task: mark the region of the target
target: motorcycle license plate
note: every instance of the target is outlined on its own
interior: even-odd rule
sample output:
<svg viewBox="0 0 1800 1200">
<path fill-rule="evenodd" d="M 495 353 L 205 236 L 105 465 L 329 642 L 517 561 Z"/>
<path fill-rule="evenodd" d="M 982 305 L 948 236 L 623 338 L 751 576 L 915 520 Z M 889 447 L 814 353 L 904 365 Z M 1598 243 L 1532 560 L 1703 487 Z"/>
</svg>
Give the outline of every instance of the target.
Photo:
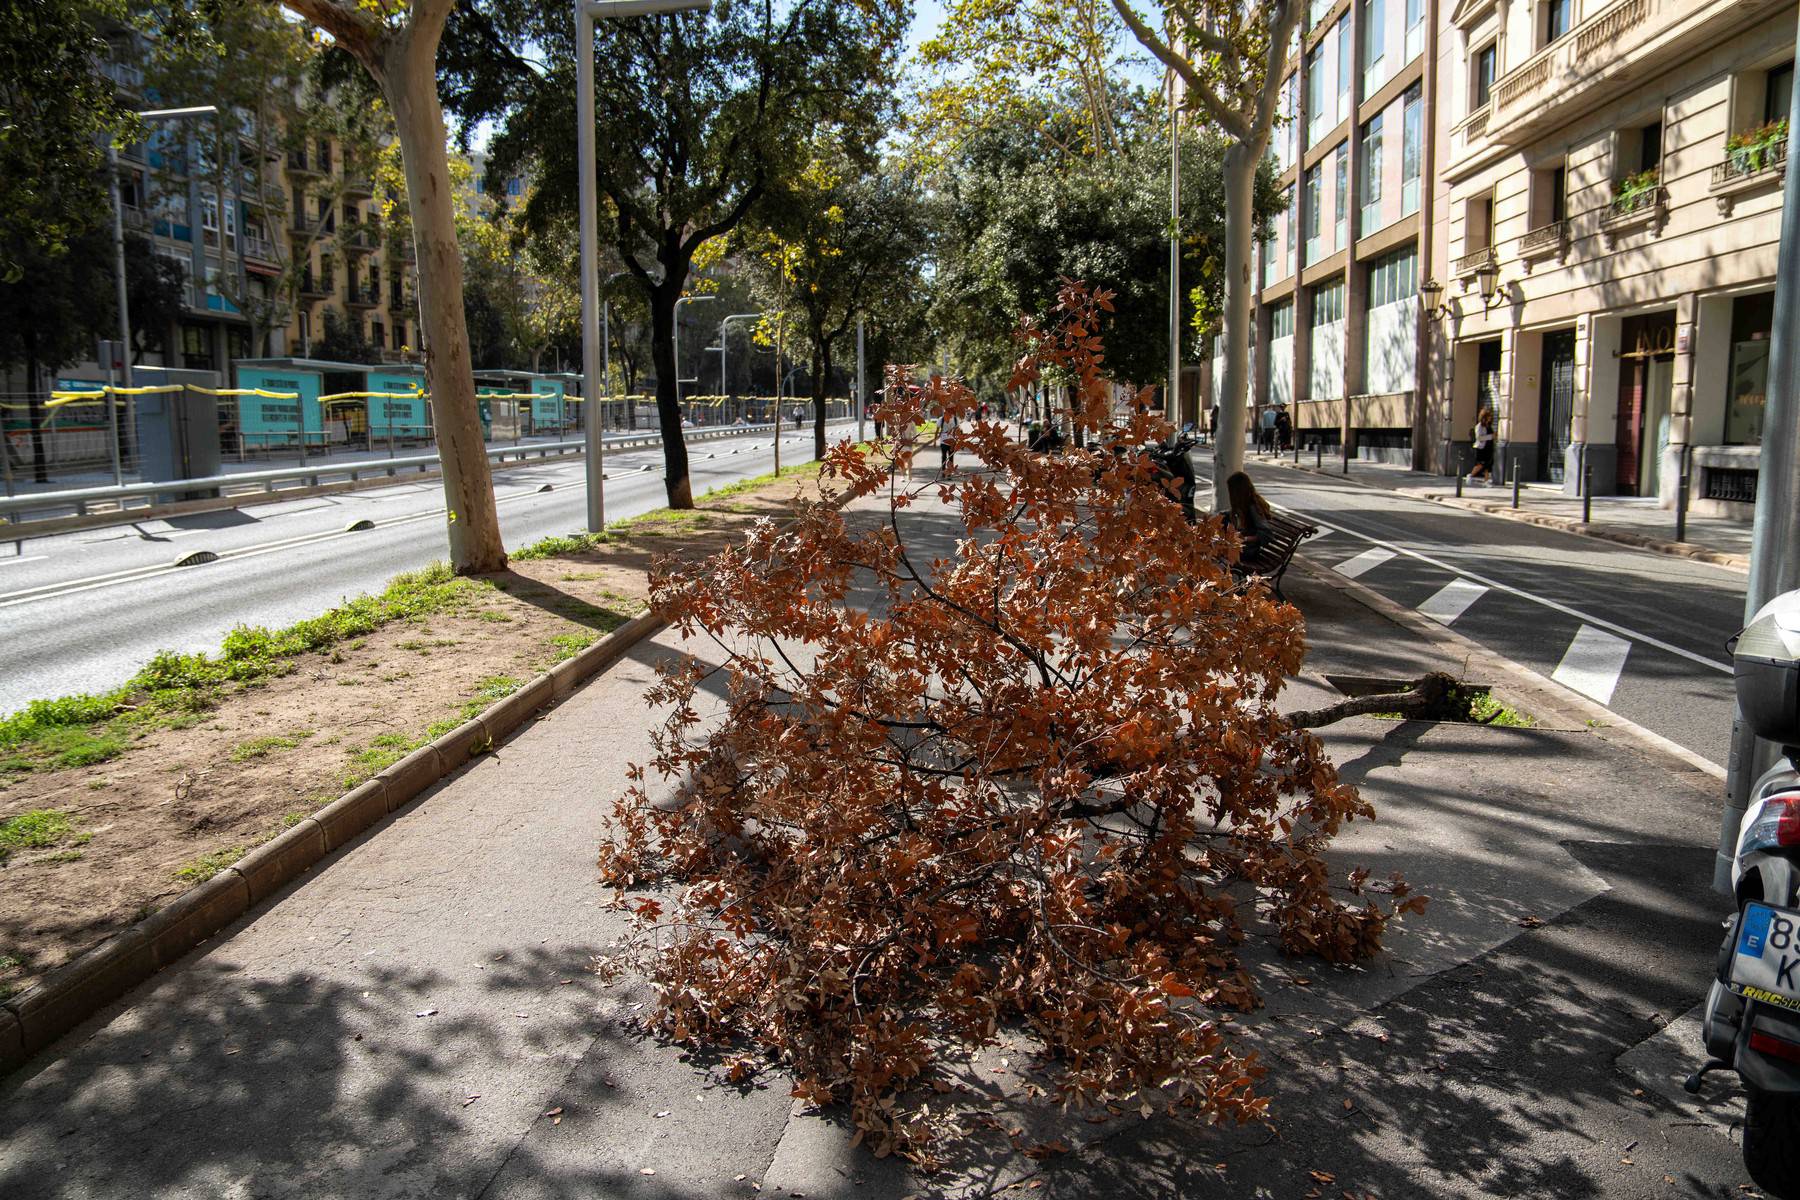
<svg viewBox="0 0 1800 1200">
<path fill-rule="evenodd" d="M 1745 907 L 1739 926 L 1728 978 L 1732 990 L 1744 997 L 1800 1012 L 1800 912 L 1752 902 Z"/>
</svg>

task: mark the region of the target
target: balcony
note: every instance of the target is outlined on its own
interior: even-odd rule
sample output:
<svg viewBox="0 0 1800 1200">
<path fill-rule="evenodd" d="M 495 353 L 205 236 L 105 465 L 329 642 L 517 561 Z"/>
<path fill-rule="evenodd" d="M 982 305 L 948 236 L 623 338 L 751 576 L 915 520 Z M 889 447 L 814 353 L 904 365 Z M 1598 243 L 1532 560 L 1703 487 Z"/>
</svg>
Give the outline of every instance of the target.
<svg viewBox="0 0 1800 1200">
<path fill-rule="evenodd" d="M 1760 10 L 1771 16 L 1779 7 L 1759 0 L 1613 0 L 1562 37 L 1531 56 L 1496 81 L 1486 133 L 1491 147 L 1515 147 L 1551 132 L 1576 114 L 1653 87 L 1660 72 L 1693 58 L 1697 44 L 1713 42 L 1756 24 Z"/>
<path fill-rule="evenodd" d="M 356 224 L 346 223 L 340 240 L 342 245 L 347 249 L 362 253 L 368 253 L 379 249 L 381 245 L 381 234 L 379 222 L 361 222 Z"/>
<path fill-rule="evenodd" d="M 102 61 L 99 68 L 101 73 L 123 91 L 132 95 L 141 95 L 143 87 L 143 74 L 140 68 L 131 64 L 113 61 Z"/>
<path fill-rule="evenodd" d="M 1561 258 L 1566 255 L 1569 244 L 1569 224 L 1567 220 L 1559 220 L 1546 223 L 1530 230 L 1519 238 L 1518 247 L 1520 258 L 1528 260 L 1550 257 Z"/>
<path fill-rule="evenodd" d="M 380 303 L 379 291 L 371 287 L 353 284 L 349 289 L 346 296 L 346 302 L 351 308 L 370 309 L 379 307 Z"/>
<path fill-rule="evenodd" d="M 1660 231 L 1666 220 L 1668 209 L 1667 192 L 1656 180 L 1654 172 L 1646 172 L 1647 185 L 1628 180 L 1615 185 L 1615 195 L 1600 215 L 1600 227 L 1608 250 L 1612 249 L 1621 236 L 1636 229 L 1647 228 Z"/>
<path fill-rule="evenodd" d="M 276 249 L 272 241 L 261 234 L 246 232 L 243 236 L 243 249 L 245 257 L 273 264 L 279 262 Z"/>
<path fill-rule="evenodd" d="M 299 286 L 299 293 L 305 299 L 330 299 L 335 293 L 335 277 L 329 273 L 323 273 L 315 276 L 310 270 L 302 273 Z"/>
<path fill-rule="evenodd" d="M 137 231 L 148 231 L 151 226 L 150 215 L 143 209 L 134 205 L 121 205 L 122 223 L 126 229 Z"/>
<path fill-rule="evenodd" d="M 315 158 L 310 158 L 304 150 L 290 150 L 286 157 L 286 167 L 289 174 L 322 177 L 329 175 L 329 161 L 322 162 Z"/>
<path fill-rule="evenodd" d="M 347 172 L 343 181 L 344 192 L 348 195 L 368 197 L 374 195 L 374 185 L 372 180 L 368 175 L 360 173 L 352 174 Z"/>
<path fill-rule="evenodd" d="M 1766 190 L 1773 190 L 1784 185 L 1788 137 L 1784 135 L 1755 144 L 1729 149 L 1723 161 L 1712 168 L 1709 189 L 1716 202 L 1721 216 L 1730 217 L 1738 197 Z"/>
<path fill-rule="evenodd" d="M 1482 268 L 1497 265 L 1496 250 L 1492 246 L 1469 252 L 1453 261 L 1452 272 L 1459 279 L 1473 279 Z"/>
</svg>

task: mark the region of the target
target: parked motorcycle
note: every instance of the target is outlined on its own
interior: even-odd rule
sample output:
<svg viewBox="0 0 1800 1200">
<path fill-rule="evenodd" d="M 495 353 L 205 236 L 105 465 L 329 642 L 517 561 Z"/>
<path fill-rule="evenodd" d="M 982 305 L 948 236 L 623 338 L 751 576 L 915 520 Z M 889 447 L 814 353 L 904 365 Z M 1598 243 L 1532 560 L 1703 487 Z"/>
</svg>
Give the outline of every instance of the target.
<svg viewBox="0 0 1800 1200">
<path fill-rule="evenodd" d="M 1198 521 L 1195 500 L 1197 485 L 1196 474 L 1188 454 L 1197 443 L 1197 438 L 1191 435 L 1183 435 L 1171 443 L 1150 447 L 1148 452 L 1156 466 L 1158 482 L 1181 504 L 1183 513 L 1189 525 Z"/>
<path fill-rule="evenodd" d="M 1703 1017 L 1703 1039 L 1710 1058 L 1683 1086 L 1696 1095 L 1708 1071 L 1735 1069 L 1747 1093 L 1742 1155 L 1751 1177 L 1768 1195 L 1800 1200 L 1800 590 L 1779 595 L 1762 608 L 1733 642 L 1734 679 L 1740 709 L 1758 736 L 1782 746 L 1784 760 L 1758 779 L 1739 830 L 1732 871 L 1737 914 L 1728 922 Z"/>
</svg>

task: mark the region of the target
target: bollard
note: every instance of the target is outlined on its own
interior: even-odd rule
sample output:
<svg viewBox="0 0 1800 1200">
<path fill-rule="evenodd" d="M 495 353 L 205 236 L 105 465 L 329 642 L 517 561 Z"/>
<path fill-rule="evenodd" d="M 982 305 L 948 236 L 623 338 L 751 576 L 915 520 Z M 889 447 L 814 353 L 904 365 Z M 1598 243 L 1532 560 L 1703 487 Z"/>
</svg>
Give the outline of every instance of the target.
<svg viewBox="0 0 1800 1200">
<path fill-rule="evenodd" d="M 1582 469 L 1581 486 L 1583 505 L 1582 523 L 1585 525 L 1591 523 L 1592 477 L 1591 466 L 1584 464 Z"/>
<path fill-rule="evenodd" d="M 1466 461 L 1462 464 L 1460 464 L 1456 474 L 1455 483 L 1455 496 L 1459 499 L 1463 497 L 1464 479 L 1464 474 L 1460 466 L 1466 466 Z"/>
<path fill-rule="evenodd" d="M 1298 467 L 1300 460 L 1300 437 L 1297 429 L 1293 434 L 1293 464 Z"/>
<path fill-rule="evenodd" d="M 1342 452 L 1341 473 L 1345 475 L 1349 474 L 1349 458 L 1350 452 L 1349 439 L 1346 435 L 1342 440 L 1342 444 L 1341 448 Z"/>
<path fill-rule="evenodd" d="M 1512 491 L 1512 497 L 1511 506 L 1516 510 L 1520 505 L 1520 483 L 1518 467 L 1518 462 L 1515 458 L 1510 465 L 1510 480 Z"/>
<path fill-rule="evenodd" d="M 1321 436 L 1315 438 L 1315 469 L 1322 470 L 1323 437 Z"/>
</svg>

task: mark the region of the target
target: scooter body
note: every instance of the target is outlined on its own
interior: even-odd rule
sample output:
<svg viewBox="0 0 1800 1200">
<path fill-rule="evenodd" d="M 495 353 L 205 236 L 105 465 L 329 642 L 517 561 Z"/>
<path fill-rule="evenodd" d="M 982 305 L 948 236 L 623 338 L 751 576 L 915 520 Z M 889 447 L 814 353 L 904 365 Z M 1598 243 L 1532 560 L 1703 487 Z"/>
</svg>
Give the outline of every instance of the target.
<svg viewBox="0 0 1800 1200">
<path fill-rule="evenodd" d="M 1687 1091 L 1697 1092 L 1705 1072 L 1726 1067 L 1739 1074 L 1748 1095 L 1743 1144 L 1745 1162 L 1757 1184 L 1773 1196 L 1800 1198 L 1800 769 L 1792 758 L 1768 771 L 1757 783 L 1738 834 L 1732 870 L 1736 911 L 1726 927 L 1703 1015 L 1703 1038 L 1711 1061 L 1687 1082 Z"/>
</svg>

